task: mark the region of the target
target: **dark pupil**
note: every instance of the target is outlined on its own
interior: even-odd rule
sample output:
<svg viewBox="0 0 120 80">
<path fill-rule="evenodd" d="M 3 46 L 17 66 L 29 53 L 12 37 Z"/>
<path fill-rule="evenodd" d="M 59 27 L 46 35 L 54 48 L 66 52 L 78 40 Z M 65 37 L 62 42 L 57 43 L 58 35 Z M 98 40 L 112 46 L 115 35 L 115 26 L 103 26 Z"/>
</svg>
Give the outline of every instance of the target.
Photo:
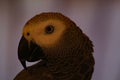
<svg viewBox="0 0 120 80">
<path fill-rule="evenodd" d="M 27 36 L 31 35 L 29 34 L 31 33 L 27 32 Z"/>
<path fill-rule="evenodd" d="M 52 33 L 54 31 L 54 27 L 52 25 L 48 25 L 46 28 L 46 33 Z"/>
</svg>

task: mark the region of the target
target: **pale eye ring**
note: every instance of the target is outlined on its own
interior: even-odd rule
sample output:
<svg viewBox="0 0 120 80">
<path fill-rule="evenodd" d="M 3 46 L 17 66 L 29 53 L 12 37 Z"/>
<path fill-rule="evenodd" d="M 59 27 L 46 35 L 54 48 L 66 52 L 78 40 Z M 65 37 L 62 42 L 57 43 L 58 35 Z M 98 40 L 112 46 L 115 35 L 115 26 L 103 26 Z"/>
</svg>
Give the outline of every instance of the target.
<svg viewBox="0 0 120 80">
<path fill-rule="evenodd" d="M 52 25 L 47 25 L 45 29 L 45 33 L 50 34 L 54 32 L 54 26 Z"/>
</svg>

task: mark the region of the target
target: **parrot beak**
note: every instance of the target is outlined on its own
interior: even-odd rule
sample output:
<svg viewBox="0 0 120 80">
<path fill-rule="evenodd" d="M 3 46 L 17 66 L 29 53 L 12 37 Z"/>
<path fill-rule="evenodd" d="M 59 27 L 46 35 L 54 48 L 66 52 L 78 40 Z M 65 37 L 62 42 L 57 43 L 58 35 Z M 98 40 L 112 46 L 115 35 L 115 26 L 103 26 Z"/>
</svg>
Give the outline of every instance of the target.
<svg viewBox="0 0 120 80">
<path fill-rule="evenodd" d="M 42 50 L 40 46 L 39 46 L 34 42 L 30 41 L 32 42 L 29 41 L 29 43 L 22 35 L 22 37 L 19 44 L 18 49 L 18 57 L 20 61 L 24 68 L 25 69 L 27 70 L 26 63 L 26 61 L 30 62 L 34 62 L 39 60 L 45 58 L 45 57 Z"/>
</svg>

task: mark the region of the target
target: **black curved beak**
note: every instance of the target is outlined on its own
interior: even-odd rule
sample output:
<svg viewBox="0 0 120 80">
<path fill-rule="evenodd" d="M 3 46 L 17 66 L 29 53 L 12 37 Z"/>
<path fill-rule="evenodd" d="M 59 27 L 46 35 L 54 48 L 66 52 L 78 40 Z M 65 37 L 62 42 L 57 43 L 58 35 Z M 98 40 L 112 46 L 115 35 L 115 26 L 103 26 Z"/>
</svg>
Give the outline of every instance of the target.
<svg viewBox="0 0 120 80">
<path fill-rule="evenodd" d="M 26 63 L 26 61 L 30 62 L 34 62 L 40 60 L 40 59 L 44 59 L 45 57 L 42 50 L 40 46 L 39 46 L 34 42 L 30 41 L 29 43 L 22 35 L 22 37 L 19 43 L 18 50 L 18 57 L 20 61 L 24 68 L 25 69 L 27 70 Z"/>
</svg>

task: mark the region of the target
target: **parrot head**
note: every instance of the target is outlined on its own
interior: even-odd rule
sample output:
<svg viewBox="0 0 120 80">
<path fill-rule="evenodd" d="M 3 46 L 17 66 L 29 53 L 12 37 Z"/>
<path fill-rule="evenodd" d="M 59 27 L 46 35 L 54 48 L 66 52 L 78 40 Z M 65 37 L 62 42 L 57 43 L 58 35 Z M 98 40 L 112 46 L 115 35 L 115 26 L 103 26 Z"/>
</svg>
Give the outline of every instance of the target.
<svg viewBox="0 0 120 80">
<path fill-rule="evenodd" d="M 46 50 L 44 49 L 48 49 L 49 52 L 51 48 L 52 50 L 54 46 L 54 50 L 56 46 L 60 45 L 60 41 L 65 41 L 63 40 L 62 40 L 61 36 L 63 36 L 66 29 L 67 29 L 71 26 L 75 26 L 75 24 L 68 18 L 64 16 L 60 13 L 43 13 L 35 16 L 26 23 L 23 29 L 21 40 L 20 40 L 18 48 L 18 57 L 21 63 L 25 69 L 27 69 L 26 65 L 26 61 L 31 62 L 37 61 L 41 59 L 44 60 L 46 60 L 46 53 L 45 55 Z"/>
</svg>

